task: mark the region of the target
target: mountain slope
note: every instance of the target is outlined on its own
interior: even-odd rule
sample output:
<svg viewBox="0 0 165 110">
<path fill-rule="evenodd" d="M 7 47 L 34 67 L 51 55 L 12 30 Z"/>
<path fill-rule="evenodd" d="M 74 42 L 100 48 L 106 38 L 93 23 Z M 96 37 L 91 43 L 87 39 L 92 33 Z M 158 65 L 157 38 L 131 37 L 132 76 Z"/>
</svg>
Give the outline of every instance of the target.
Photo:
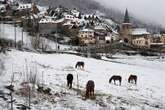
<svg viewBox="0 0 165 110">
<path fill-rule="evenodd" d="M 95 13 L 96 11 L 100 11 L 101 13 L 105 13 L 105 17 L 111 19 L 117 23 L 118 23 L 118 24 L 123 22 L 124 13 L 118 10 L 111 7 L 106 8 L 108 7 L 103 6 L 99 3 L 93 0 L 31 0 L 34 2 L 39 4 L 43 6 L 47 6 L 56 7 L 60 5 L 61 5 L 67 8 L 76 8 L 85 13 Z M 143 27 L 147 28 L 150 32 L 154 33 L 159 32 L 162 30 L 163 30 L 160 25 L 152 23 L 151 25 L 151 23 L 147 23 L 144 21 L 138 19 L 133 16 L 135 15 L 130 15 L 131 17 L 131 22 L 135 25 L 133 26 L 139 27 Z M 28 1 L 26 0 L 20 0 L 26 2 Z"/>
</svg>

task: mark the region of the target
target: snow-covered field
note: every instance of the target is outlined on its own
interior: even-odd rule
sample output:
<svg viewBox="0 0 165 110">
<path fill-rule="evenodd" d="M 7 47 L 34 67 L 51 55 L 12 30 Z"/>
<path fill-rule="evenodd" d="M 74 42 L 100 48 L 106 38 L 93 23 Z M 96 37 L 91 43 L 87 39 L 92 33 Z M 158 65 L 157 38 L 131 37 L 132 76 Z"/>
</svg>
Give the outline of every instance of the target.
<svg viewBox="0 0 165 110">
<path fill-rule="evenodd" d="M 52 89 L 52 96 L 47 96 L 43 94 L 39 94 L 32 98 L 32 102 L 38 101 L 36 103 L 32 103 L 32 110 L 165 110 L 165 88 L 164 86 L 165 82 L 164 77 L 165 79 L 165 61 L 160 60 L 156 59 L 143 57 L 139 56 L 132 56 L 130 57 L 117 55 L 118 59 L 112 59 L 108 61 L 98 60 L 90 58 L 86 58 L 78 56 L 63 54 L 39 54 L 27 52 L 23 52 L 15 50 L 13 50 L 5 55 L 4 54 L 0 54 L 1 71 L 0 76 L 0 91 L 4 91 L 4 85 L 9 85 L 11 81 L 11 77 L 13 72 L 15 72 L 14 76 L 14 81 L 15 89 L 17 90 L 21 87 L 20 83 L 24 81 L 26 77 L 26 73 L 30 73 L 30 71 L 37 73 L 38 82 L 43 84 Z M 84 90 L 85 92 L 85 86 L 88 80 L 94 80 L 95 86 L 96 100 L 83 100 Z M 109 78 L 113 75 L 122 75 L 122 86 L 117 86 L 109 83 Z M 66 75 L 71 72 L 74 76 L 74 80 L 73 89 L 69 90 L 66 86 Z M 127 80 L 130 74 L 136 74 L 138 77 L 137 85 L 128 84 Z M 16 101 L 14 105 L 26 103 L 26 99 L 15 93 L 14 97 Z M 74 69 L 76 61 L 85 61 L 85 70 Z M 0 98 L 0 109 L 4 110 L 8 110 L 7 102 Z M 81 91 L 81 95 L 78 91 L 77 86 L 77 74 L 79 81 L 79 88 Z"/>
<path fill-rule="evenodd" d="M 34 41 L 34 37 L 30 36 L 27 32 L 24 32 L 22 33 L 22 27 L 17 26 L 14 30 L 14 26 L 10 24 L 0 24 L 0 38 L 3 38 L 9 40 L 13 40 L 14 42 L 15 38 L 15 29 L 16 31 L 16 42 L 22 41 L 22 35 L 23 33 L 23 39 L 24 47 L 33 48 L 32 43 L 31 43 L 33 39 Z M 43 45 L 47 47 L 46 50 L 53 51 L 55 51 L 57 47 L 57 45 L 61 46 L 60 47 L 60 50 L 69 50 L 70 48 L 71 47 L 67 45 L 57 44 L 55 44 L 57 43 L 46 38 L 40 38 L 40 43 L 41 41 L 40 48 L 42 44 Z"/>
</svg>

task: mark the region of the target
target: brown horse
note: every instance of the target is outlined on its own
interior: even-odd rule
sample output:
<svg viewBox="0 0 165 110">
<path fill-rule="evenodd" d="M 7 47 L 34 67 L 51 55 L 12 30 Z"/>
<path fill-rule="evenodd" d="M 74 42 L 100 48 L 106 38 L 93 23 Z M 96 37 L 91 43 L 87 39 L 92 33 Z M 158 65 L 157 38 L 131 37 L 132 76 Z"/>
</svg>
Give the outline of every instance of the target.
<svg viewBox="0 0 165 110">
<path fill-rule="evenodd" d="M 90 80 L 87 82 L 86 89 L 86 93 L 85 98 L 94 98 L 94 88 L 95 86 L 94 81 Z"/>
<path fill-rule="evenodd" d="M 69 88 L 70 90 L 72 88 L 73 76 L 72 74 L 68 74 L 67 77 L 67 85 Z"/>
<path fill-rule="evenodd" d="M 137 76 L 135 75 L 130 75 L 128 79 L 129 84 L 130 83 L 133 83 L 133 81 L 136 85 L 137 83 Z"/>
<path fill-rule="evenodd" d="M 116 80 L 118 80 L 121 86 L 122 77 L 120 76 L 114 75 L 109 79 L 109 83 L 111 83 L 113 79 L 115 86 L 116 84 Z"/>
<path fill-rule="evenodd" d="M 84 69 L 84 67 L 85 63 L 81 61 L 78 61 L 75 66 L 75 68 L 79 68 Z"/>
</svg>

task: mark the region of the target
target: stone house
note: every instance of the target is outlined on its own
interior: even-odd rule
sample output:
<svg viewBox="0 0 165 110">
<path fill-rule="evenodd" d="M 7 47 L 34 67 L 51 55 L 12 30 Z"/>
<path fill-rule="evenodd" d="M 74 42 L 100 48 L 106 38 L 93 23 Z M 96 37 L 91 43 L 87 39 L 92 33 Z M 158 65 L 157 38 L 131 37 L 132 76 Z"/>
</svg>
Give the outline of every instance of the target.
<svg viewBox="0 0 165 110">
<path fill-rule="evenodd" d="M 95 33 L 96 43 L 101 44 L 111 43 L 114 39 L 115 40 L 114 38 L 113 40 L 113 35 L 115 39 L 117 36 L 115 36 L 115 34 L 112 29 L 111 29 L 104 25 L 97 25 L 99 26 L 95 26 L 94 29 Z"/>
<path fill-rule="evenodd" d="M 88 28 L 84 29 L 83 29 L 79 31 L 79 35 L 78 35 L 80 43 L 81 44 L 86 44 L 84 45 L 91 44 L 95 44 L 96 42 L 96 40 L 94 34 L 94 30 L 90 29 L 86 29 Z"/>
<path fill-rule="evenodd" d="M 59 32 L 63 23 L 64 23 L 64 19 L 63 18 L 61 19 L 56 20 L 50 17 L 46 18 L 42 18 L 39 22 L 39 34 L 42 36 L 48 35 L 56 32 Z"/>
</svg>

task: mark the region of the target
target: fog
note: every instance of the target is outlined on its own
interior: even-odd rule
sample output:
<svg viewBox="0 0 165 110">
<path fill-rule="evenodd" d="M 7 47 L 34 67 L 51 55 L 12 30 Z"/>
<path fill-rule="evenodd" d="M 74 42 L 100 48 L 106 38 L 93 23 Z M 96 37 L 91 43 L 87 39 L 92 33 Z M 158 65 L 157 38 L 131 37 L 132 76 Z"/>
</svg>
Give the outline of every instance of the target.
<svg viewBox="0 0 165 110">
<path fill-rule="evenodd" d="M 165 0 L 95 0 L 108 7 L 111 7 L 116 8 L 120 10 L 124 13 L 125 9 L 127 8 L 129 12 L 133 15 L 134 15 L 139 18 L 140 18 L 149 22 L 154 22 L 159 24 L 163 26 L 164 28 L 165 26 Z"/>
</svg>

